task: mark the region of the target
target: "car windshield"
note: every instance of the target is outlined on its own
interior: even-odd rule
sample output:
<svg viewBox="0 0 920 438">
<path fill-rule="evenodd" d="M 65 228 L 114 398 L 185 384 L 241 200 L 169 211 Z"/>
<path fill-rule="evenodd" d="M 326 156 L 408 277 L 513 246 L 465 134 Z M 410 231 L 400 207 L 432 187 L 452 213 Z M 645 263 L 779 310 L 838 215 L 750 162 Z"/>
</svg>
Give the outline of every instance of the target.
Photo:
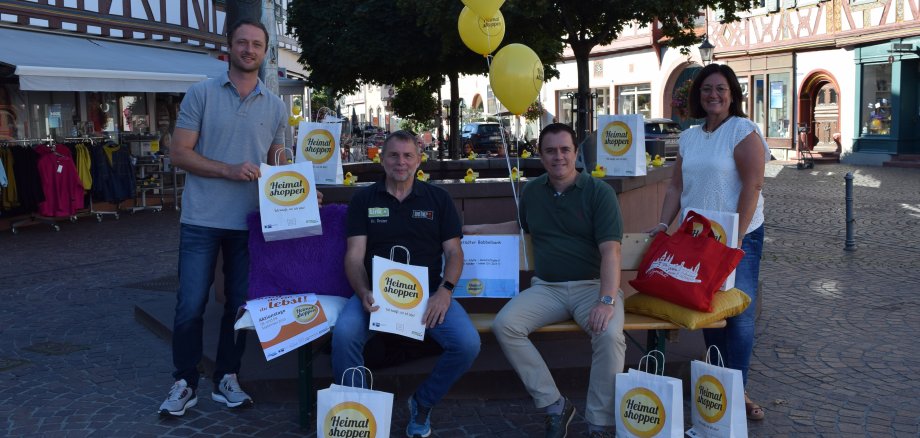
<svg viewBox="0 0 920 438">
<path fill-rule="evenodd" d="M 498 125 L 481 125 L 479 130 L 480 134 L 487 135 L 495 134 L 499 134 L 499 130 Z"/>
</svg>

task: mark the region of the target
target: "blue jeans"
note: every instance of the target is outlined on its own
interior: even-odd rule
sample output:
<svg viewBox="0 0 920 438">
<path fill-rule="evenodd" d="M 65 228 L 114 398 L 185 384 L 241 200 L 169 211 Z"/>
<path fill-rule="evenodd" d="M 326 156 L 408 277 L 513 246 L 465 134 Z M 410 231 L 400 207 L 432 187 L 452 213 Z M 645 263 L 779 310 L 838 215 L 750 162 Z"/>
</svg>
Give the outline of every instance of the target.
<svg viewBox="0 0 920 438">
<path fill-rule="evenodd" d="M 764 226 L 763 225 L 745 235 L 741 245 L 745 253 L 736 268 L 735 287 L 744 292 L 751 298 L 751 305 L 741 314 L 727 319 L 726 327 L 719 329 L 704 329 L 704 336 L 707 346 L 714 345 L 718 347 L 724 360 L 726 367 L 742 371 L 743 381 L 746 385 L 752 352 L 754 343 L 755 323 L 760 264 L 762 255 L 764 235 Z M 713 357 L 713 362 L 718 359 Z"/>
<path fill-rule="evenodd" d="M 210 293 L 218 253 L 222 252 L 225 283 L 224 293 L 226 299 L 220 325 L 217 359 L 213 378 L 216 383 L 226 374 L 238 373 L 246 337 L 240 336 L 236 339 L 233 326 L 238 308 L 245 303 L 247 297 L 249 268 L 248 231 L 230 230 L 180 224 L 179 283 L 173 335 L 173 360 L 176 371 L 172 374 L 176 380 L 185 379 L 190 387 L 197 387 L 199 374 L 196 368 L 202 357 L 203 317 Z"/>
<path fill-rule="evenodd" d="M 480 350 L 480 337 L 465 311 L 456 300 L 452 300 L 444 319 L 444 323 L 426 330 L 426 335 L 434 339 L 444 350 L 430 375 L 415 392 L 415 400 L 424 407 L 433 407 L 449 390 L 458 379 L 469 369 Z M 332 365 L 335 382 L 344 385 L 351 385 L 351 379 L 342 379 L 343 374 L 347 368 L 364 365 L 363 352 L 365 344 L 373 333 L 369 329 L 369 313 L 364 310 L 361 299 L 355 294 L 347 303 L 342 310 L 333 329 L 332 348 Z"/>
</svg>

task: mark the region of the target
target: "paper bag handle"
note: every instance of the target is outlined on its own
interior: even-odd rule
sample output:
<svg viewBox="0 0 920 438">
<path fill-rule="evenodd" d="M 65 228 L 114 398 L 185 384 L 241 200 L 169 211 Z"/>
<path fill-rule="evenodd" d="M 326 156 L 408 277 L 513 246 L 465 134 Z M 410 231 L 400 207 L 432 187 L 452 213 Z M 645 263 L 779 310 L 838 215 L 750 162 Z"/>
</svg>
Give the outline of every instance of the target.
<svg viewBox="0 0 920 438">
<path fill-rule="evenodd" d="M 411 264 L 410 259 L 410 253 L 407 247 L 400 245 L 395 245 L 391 248 L 390 252 L 390 256 L 389 257 L 391 261 L 395 261 L 395 250 L 398 248 L 404 250 L 406 255 L 406 263 L 407 265 Z"/>
<path fill-rule="evenodd" d="M 638 369 L 647 373 L 648 372 L 649 362 L 653 359 L 655 362 L 655 369 L 660 371 L 652 374 L 664 375 L 665 356 L 661 351 L 657 350 L 651 350 L 645 355 L 640 358 L 638 365 Z M 643 359 L 645 362 L 645 369 L 642 369 Z M 662 358 L 659 366 L 659 362 L 658 357 Z"/>
<path fill-rule="evenodd" d="M 354 387 L 355 379 L 355 374 L 360 372 L 361 380 L 361 388 L 365 388 L 365 371 L 369 377 L 370 385 L 367 389 L 373 389 L 373 376 L 371 371 L 367 368 L 363 366 L 354 367 L 348 368 L 343 372 L 342 378 L 342 382 L 344 385 L 346 373 L 347 374 L 351 371 L 351 384 L 350 386 Z"/>
<path fill-rule="evenodd" d="M 294 151 L 292 148 L 283 147 L 276 150 L 274 158 L 275 165 L 280 165 L 279 160 L 281 151 L 291 151 L 291 156 L 290 154 L 291 159 L 293 159 Z"/>
<path fill-rule="evenodd" d="M 706 363 L 712 365 L 710 356 L 713 349 L 715 349 L 717 356 L 718 361 L 716 365 L 721 367 L 725 367 L 723 359 L 719 350 L 717 346 L 712 345 L 707 348 L 706 357 Z"/>
</svg>

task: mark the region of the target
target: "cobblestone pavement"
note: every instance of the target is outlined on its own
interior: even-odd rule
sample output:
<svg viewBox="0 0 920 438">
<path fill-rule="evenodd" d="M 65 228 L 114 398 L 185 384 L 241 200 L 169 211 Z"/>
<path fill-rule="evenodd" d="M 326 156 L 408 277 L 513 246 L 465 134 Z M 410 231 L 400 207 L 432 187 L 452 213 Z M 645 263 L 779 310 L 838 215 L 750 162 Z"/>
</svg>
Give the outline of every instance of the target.
<svg viewBox="0 0 920 438">
<path fill-rule="evenodd" d="M 767 209 L 767 241 L 762 271 L 764 299 L 748 392 L 766 408 L 767 420 L 751 426 L 751 437 L 920 437 L 920 279 L 920 170 L 820 165 L 815 170 L 797 170 L 794 165 L 770 163 L 765 190 Z M 0 233 L 0 420 L 0 435 L 65 437 L 242 436 L 303 436 L 296 423 L 295 404 L 259 402 L 251 409 L 231 411 L 210 400 L 210 385 L 202 379 L 199 404 L 183 418 L 161 419 L 154 413 L 171 385 L 170 345 L 136 322 L 133 315 L 134 304 L 161 297 L 174 281 L 177 251 L 176 212 L 124 214 L 120 221 L 107 217 L 100 224 L 87 217 L 54 233 L 44 225 L 21 228 L 19 234 Z M 431 415 L 438 437 L 533 437 L 542 435 L 542 419 L 528 399 L 485 400 L 467 396 L 446 400 Z M 856 252 L 844 252 L 844 173 L 855 173 Z M 404 397 L 397 397 L 392 436 L 402 436 L 406 413 Z M 584 394 L 571 394 L 580 414 L 571 427 L 577 437 L 584 432 Z"/>
</svg>

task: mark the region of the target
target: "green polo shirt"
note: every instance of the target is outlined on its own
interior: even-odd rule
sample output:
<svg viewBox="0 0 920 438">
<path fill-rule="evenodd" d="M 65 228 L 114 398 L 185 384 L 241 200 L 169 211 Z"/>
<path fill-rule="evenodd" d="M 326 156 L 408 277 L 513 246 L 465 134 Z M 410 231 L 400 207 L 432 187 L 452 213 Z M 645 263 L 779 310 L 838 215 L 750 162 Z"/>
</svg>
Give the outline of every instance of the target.
<svg viewBox="0 0 920 438">
<path fill-rule="evenodd" d="M 621 241 L 623 232 L 622 219 L 615 191 L 606 183 L 592 177 L 583 171 L 577 177 L 574 185 L 561 194 L 557 194 L 545 174 L 527 183 L 523 190 L 520 202 L 520 215 L 524 231 L 531 234 L 535 261 L 535 275 L 545 281 L 554 282 L 583 280 L 600 278 L 600 244 L 607 241 Z"/>
</svg>

